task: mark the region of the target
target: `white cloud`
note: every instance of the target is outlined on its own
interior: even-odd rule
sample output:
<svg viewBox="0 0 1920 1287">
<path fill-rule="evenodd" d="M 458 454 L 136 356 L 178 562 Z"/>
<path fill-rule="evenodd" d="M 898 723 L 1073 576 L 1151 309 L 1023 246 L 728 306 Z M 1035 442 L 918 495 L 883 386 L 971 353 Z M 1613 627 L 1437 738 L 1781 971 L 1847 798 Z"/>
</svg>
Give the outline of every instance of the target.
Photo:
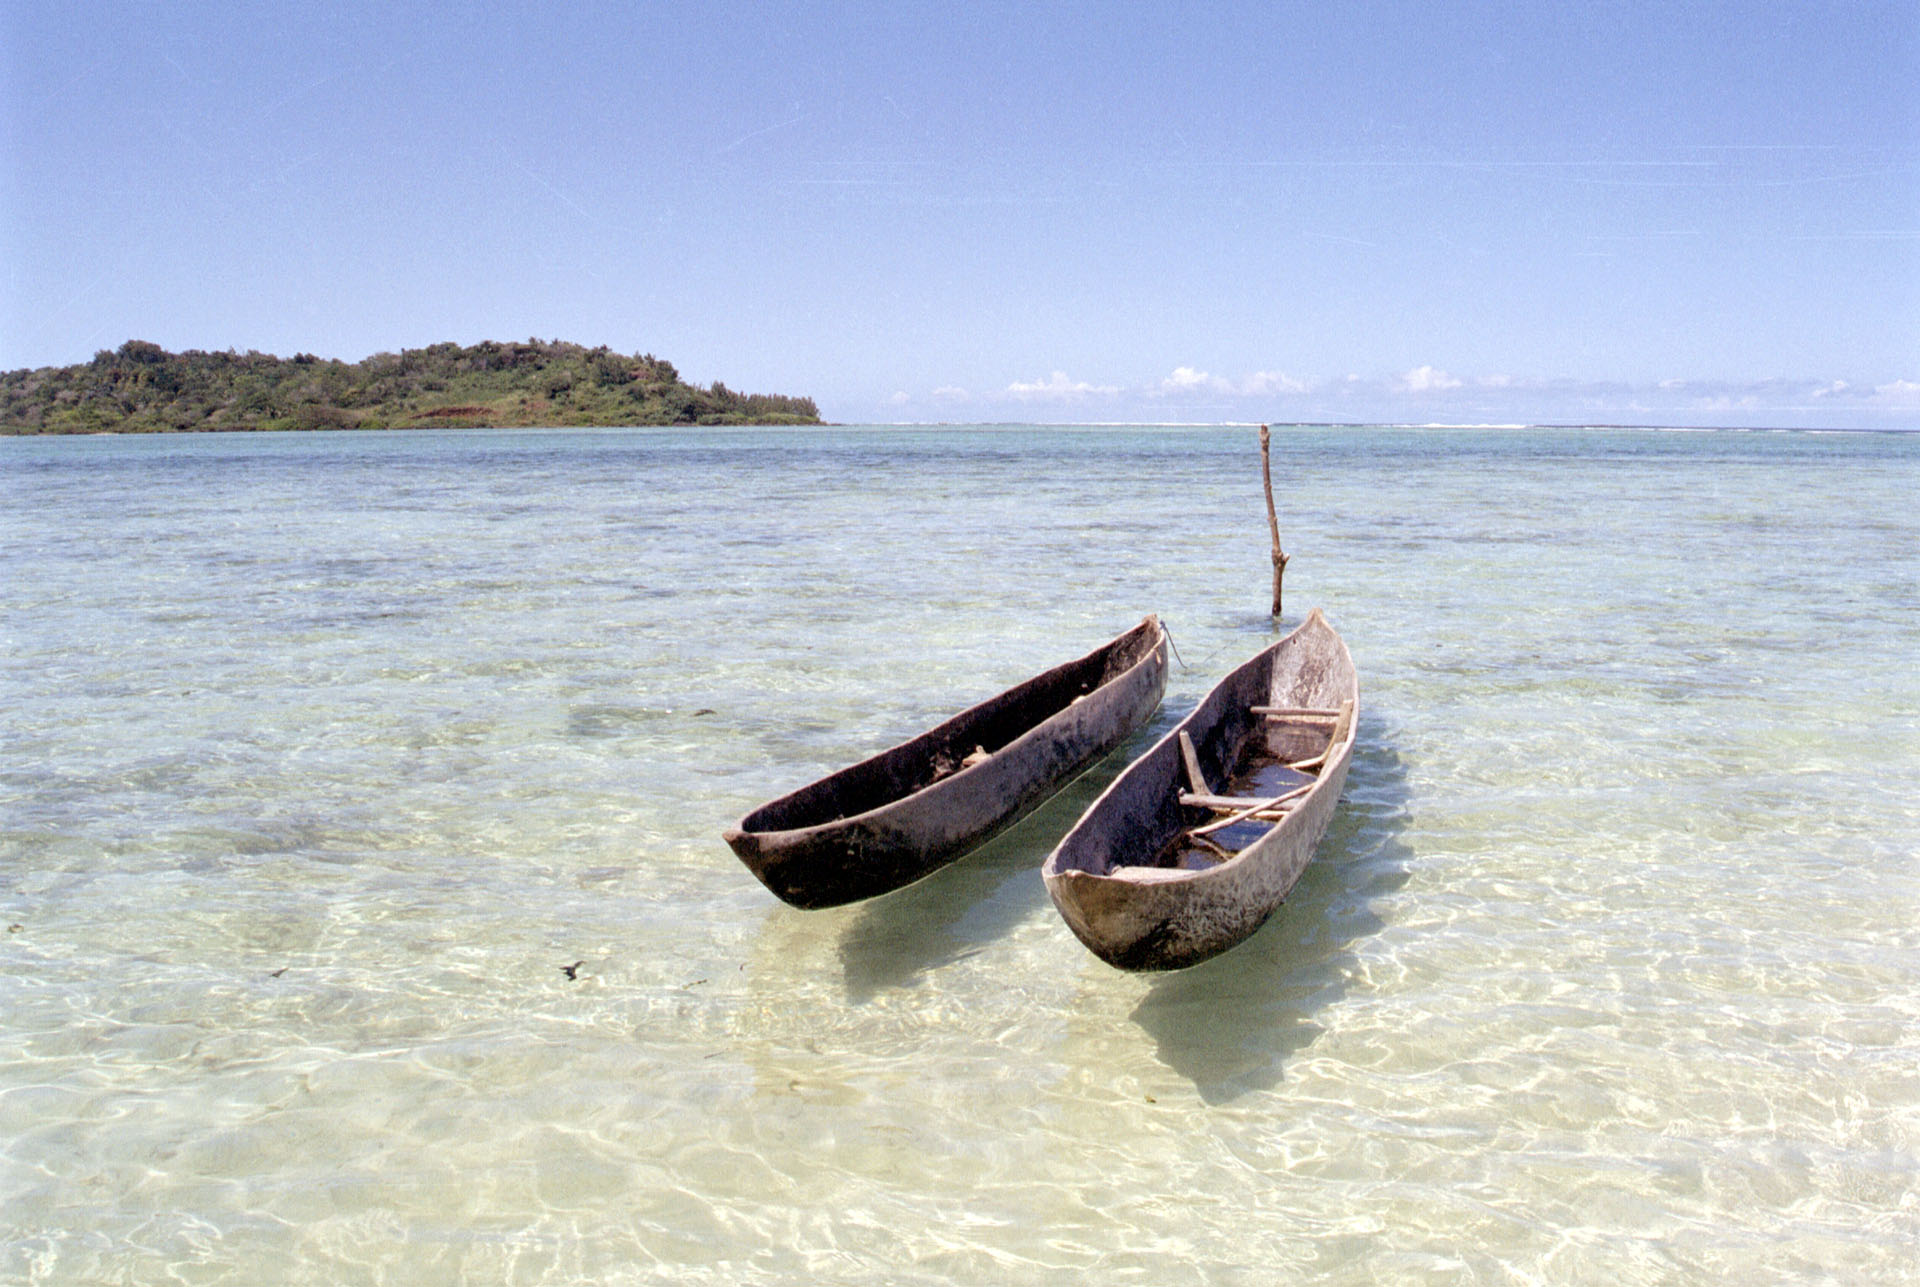
<svg viewBox="0 0 1920 1287">
<path fill-rule="evenodd" d="M 1182 366 L 1175 369 L 1161 384 L 1162 389 L 1175 392 L 1195 390 L 1201 388 L 1220 388 L 1225 382 L 1192 367 Z"/>
<path fill-rule="evenodd" d="M 1204 392 L 1240 397 L 1305 393 L 1310 388 L 1306 383 L 1278 372 L 1259 371 L 1238 382 L 1188 366 L 1177 368 L 1152 391 L 1157 395 L 1180 395 Z"/>
<path fill-rule="evenodd" d="M 1856 385 L 1840 378 L 1809 387 L 1794 381 L 1772 380 L 1757 382 L 1751 388 L 1777 401 L 1793 403 L 1804 399 L 1813 403 L 1835 407 L 1855 407 L 1882 410 L 1910 410 L 1920 408 L 1920 381 L 1901 379 L 1869 387 Z"/>
<path fill-rule="evenodd" d="M 1239 419 L 1263 418 L 1406 419 L 1415 407 L 1427 408 L 1410 418 L 1466 419 L 1478 422 L 1740 424 L 1800 423 L 1839 426 L 1896 418 L 1908 422 L 1920 408 L 1920 378 L 1886 379 L 1877 384 L 1828 378 L 1738 380 L 1675 378 L 1638 383 L 1502 374 L 1455 374 L 1428 363 L 1400 373 L 1332 374 L 1312 379 L 1270 370 L 1225 375 L 1194 364 L 1182 364 L 1125 387 L 1097 384 L 1059 371 L 974 394 L 952 385 L 914 394 L 912 405 L 926 411 L 942 406 L 950 419 L 986 413 L 1022 418 L 1116 418 Z M 1288 410 L 1283 417 L 1274 403 L 1284 397 Z"/>
<path fill-rule="evenodd" d="M 1897 380 L 1892 382 L 1875 386 L 1875 402 L 1899 408 L 1920 408 L 1920 381 Z"/>
<path fill-rule="evenodd" d="M 897 391 L 891 395 L 889 401 L 892 405 L 899 406 L 905 405 L 912 401 L 911 396 L 908 392 L 904 391 Z"/>
<path fill-rule="evenodd" d="M 1409 392 L 1425 392 L 1455 389 L 1461 387 L 1462 381 L 1430 365 L 1424 365 L 1404 374 L 1400 379 L 1400 389 Z"/>
<path fill-rule="evenodd" d="M 1252 374 L 1241 383 L 1239 391 L 1248 395 L 1302 394 L 1310 391 L 1310 386 L 1305 382 L 1278 372 L 1263 371 Z"/>
<path fill-rule="evenodd" d="M 1055 370 L 1046 380 L 1011 383 L 1005 392 L 1019 400 L 1071 401 L 1091 395 L 1108 395 L 1122 392 L 1117 387 L 1099 386 L 1087 382 L 1071 380 L 1064 372 Z"/>
</svg>

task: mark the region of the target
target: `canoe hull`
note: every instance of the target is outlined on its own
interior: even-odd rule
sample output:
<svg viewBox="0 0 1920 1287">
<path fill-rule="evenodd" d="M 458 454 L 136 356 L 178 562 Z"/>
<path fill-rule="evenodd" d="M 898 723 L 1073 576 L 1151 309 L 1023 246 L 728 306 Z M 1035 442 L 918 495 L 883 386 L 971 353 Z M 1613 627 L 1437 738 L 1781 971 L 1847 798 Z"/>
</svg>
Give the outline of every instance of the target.
<svg viewBox="0 0 1920 1287">
<path fill-rule="evenodd" d="M 826 908 L 890 892 L 935 872 L 1014 824 L 1144 725 L 1157 708 L 1165 689 L 1168 645 L 1158 619 L 1151 617 L 1100 649 L 1034 678 L 954 717 L 931 731 L 756 810 L 724 835 L 737 856 L 777 897 L 800 908 Z M 951 768 L 978 745 L 991 752 L 984 762 Z M 952 770 L 923 785 L 935 765 Z"/>
<path fill-rule="evenodd" d="M 1248 938 L 1275 912 L 1311 860 L 1337 805 L 1353 751 L 1358 714 L 1358 681 L 1344 644 L 1317 609 L 1300 628 L 1229 675 L 1172 731 L 1119 776 L 1048 858 L 1043 873 L 1050 896 L 1075 935 L 1094 953 L 1118 968 L 1143 971 L 1185 968 L 1225 951 Z M 1347 700 L 1355 704 L 1341 743 L 1332 748 L 1311 789 L 1286 816 L 1230 860 L 1199 871 L 1155 865 L 1181 832 L 1206 816 L 1177 804 L 1184 782 L 1179 735 L 1188 734 L 1211 781 L 1223 780 L 1250 737 L 1291 737 L 1268 731 L 1251 706 L 1336 707 Z M 1318 751 L 1307 734 L 1290 752 L 1301 756 Z"/>
</svg>

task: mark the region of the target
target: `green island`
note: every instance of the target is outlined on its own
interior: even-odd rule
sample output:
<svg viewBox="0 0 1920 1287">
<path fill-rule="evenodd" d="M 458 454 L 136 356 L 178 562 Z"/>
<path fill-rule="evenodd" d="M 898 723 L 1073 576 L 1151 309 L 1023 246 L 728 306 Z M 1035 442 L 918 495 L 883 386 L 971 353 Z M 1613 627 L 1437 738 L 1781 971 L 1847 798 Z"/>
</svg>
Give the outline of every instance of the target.
<svg viewBox="0 0 1920 1287">
<path fill-rule="evenodd" d="M 477 427 L 820 424 L 812 398 L 738 393 L 717 381 L 705 388 L 683 383 L 672 363 L 647 355 L 627 355 L 555 340 L 518 342 L 442 343 L 347 363 L 302 353 L 286 359 L 257 352 L 170 352 L 153 343 L 133 339 L 80 365 L 0 373 L 0 434 L 139 433 Z"/>
</svg>

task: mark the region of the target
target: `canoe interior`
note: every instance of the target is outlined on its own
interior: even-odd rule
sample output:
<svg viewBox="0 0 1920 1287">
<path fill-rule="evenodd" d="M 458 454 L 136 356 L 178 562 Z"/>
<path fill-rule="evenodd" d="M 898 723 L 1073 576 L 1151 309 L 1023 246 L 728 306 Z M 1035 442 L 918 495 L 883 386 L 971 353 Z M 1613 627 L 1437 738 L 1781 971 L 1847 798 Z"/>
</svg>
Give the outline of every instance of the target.
<svg viewBox="0 0 1920 1287">
<path fill-rule="evenodd" d="M 854 817 L 918 792 L 961 770 L 970 754 L 996 752 L 1039 724 L 1131 669 L 1155 650 L 1162 635 L 1157 618 L 1149 617 L 1134 629 L 1084 657 L 1058 666 L 960 714 L 918 737 L 830 775 L 758 808 L 741 820 L 740 829 L 748 833 L 792 831 Z"/>
<path fill-rule="evenodd" d="M 1219 816 L 1207 809 L 1180 805 L 1179 794 L 1189 788 L 1177 737 L 1182 730 L 1192 738 L 1202 772 L 1214 794 L 1267 799 L 1314 777 L 1284 766 L 1325 752 L 1333 729 L 1325 721 L 1273 719 L 1252 712 L 1255 706 L 1334 709 L 1354 695 L 1351 661 L 1331 629 L 1320 623 L 1257 655 L 1224 679 L 1182 723 L 1126 770 L 1049 859 L 1049 872 L 1075 870 L 1097 875 L 1124 874 L 1144 868 L 1205 870 L 1222 864 L 1223 855 L 1187 838 L 1190 830 Z M 1252 819 L 1210 836 L 1229 854 L 1246 848 L 1275 827 L 1274 821 Z"/>
<path fill-rule="evenodd" d="M 1236 853 L 1263 837 L 1276 824 L 1271 820 L 1248 818 L 1208 833 L 1209 845 L 1191 836 L 1190 826 L 1214 820 L 1218 815 L 1207 809 L 1181 810 L 1189 822 L 1157 855 L 1153 866 L 1189 870 L 1208 870 L 1224 860 L 1222 852 Z M 1287 768 L 1287 761 L 1318 753 L 1319 748 L 1302 753 L 1290 750 L 1276 753 L 1271 746 L 1278 739 L 1250 736 L 1239 750 L 1234 771 L 1220 794 L 1251 799 L 1272 798 L 1317 780 L 1312 774 Z"/>
</svg>

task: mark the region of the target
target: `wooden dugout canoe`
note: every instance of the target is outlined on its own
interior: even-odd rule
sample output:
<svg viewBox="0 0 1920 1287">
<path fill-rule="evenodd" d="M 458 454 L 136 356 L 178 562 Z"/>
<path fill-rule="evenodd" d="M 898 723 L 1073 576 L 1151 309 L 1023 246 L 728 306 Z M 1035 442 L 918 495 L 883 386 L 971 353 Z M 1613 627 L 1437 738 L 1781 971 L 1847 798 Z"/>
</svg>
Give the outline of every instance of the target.
<svg viewBox="0 0 1920 1287">
<path fill-rule="evenodd" d="M 1106 962 L 1128 970 L 1166 970 L 1193 965 L 1237 945 L 1261 926 L 1284 899 L 1313 855 L 1339 798 L 1352 754 L 1359 709 L 1357 673 L 1344 643 L 1317 607 L 1300 627 L 1229 674 L 1178 726 L 1115 779 L 1047 858 L 1042 874 L 1053 901 L 1077 937 Z"/>
<path fill-rule="evenodd" d="M 1085 656 L 1040 674 L 953 717 L 921 735 L 759 807 L 723 835 L 737 856 L 776 896 L 800 908 L 823 908 L 875 896 L 910 884 L 958 858 L 1019 820 L 1140 727 L 1158 707 L 1166 682 L 1168 641 L 1158 617 L 1148 616 L 1139 625 Z"/>
</svg>

